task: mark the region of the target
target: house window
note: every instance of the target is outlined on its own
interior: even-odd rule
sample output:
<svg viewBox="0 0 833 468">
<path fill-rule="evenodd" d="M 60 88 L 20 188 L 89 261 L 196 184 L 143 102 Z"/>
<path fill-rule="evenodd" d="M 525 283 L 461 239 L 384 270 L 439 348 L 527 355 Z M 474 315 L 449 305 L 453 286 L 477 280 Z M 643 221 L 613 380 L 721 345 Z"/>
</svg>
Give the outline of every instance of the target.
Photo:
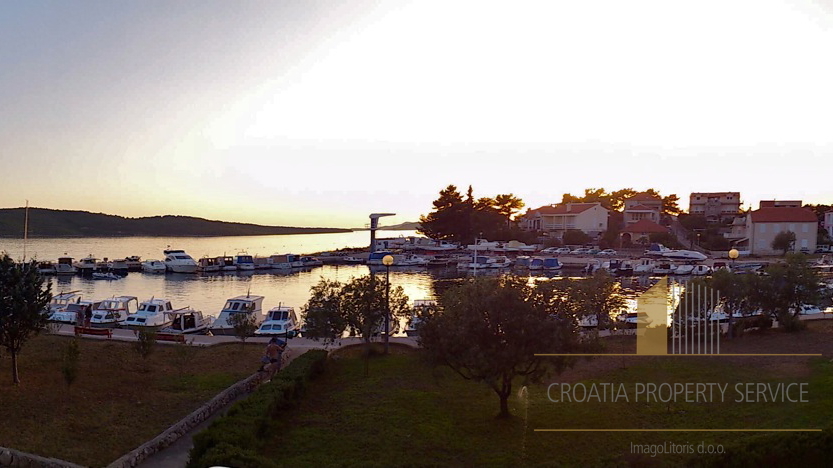
<svg viewBox="0 0 833 468">
<path fill-rule="evenodd" d="M 808 246 L 808 240 L 806 239 L 802 239 L 801 242 L 801 247 L 803 248 L 807 248 Z"/>
<path fill-rule="evenodd" d="M 776 224 L 773 225 L 773 232 L 779 232 L 780 230 L 780 225 L 776 223 Z"/>
<path fill-rule="evenodd" d="M 761 233 L 765 233 L 766 231 L 766 225 L 764 224 L 760 224 L 759 227 L 759 232 Z"/>
<path fill-rule="evenodd" d="M 809 225 L 807 224 L 803 224 L 802 227 L 802 232 L 804 233 L 808 233 L 809 231 Z"/>
<path fill-rule="evenodd" d="M 789 230 L 793 232 L 797 231 L 796 230 L 795 225 L 794 223 L 790 223 L 789 226 Z"/>
</svg>

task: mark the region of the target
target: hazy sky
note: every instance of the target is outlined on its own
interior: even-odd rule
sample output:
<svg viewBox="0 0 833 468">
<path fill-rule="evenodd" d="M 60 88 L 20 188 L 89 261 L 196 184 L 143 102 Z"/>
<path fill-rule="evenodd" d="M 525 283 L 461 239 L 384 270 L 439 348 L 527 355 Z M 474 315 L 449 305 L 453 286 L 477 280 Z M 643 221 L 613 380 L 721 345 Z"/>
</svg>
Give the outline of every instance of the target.
<svg viewBox="0 0 833 468">
<path fill-rule="evenodd" d="M 386 223 L 416 220 L 446 184 L 473 185 L 476 197 L 512 192 L 534 207 L 559 201 L 564 192 L 579 194 L 587 187 L 657 189 L 664 194 L 677 193 L 685 209 L 691 191 L 740 191 L 745 202 L 756 207 L 759 199 L 800 199 L 810 203 L 833 203 L 833 0 L 675 1 L 363 1 L 63 1 L 10 0 L 0 2 L 0 206 L 32 206 L 96 211 L 129 216 L 180 214 L 254 223 L 308 226 L 362 226 L 371 211 L 397 212 Z"/>
</svg>

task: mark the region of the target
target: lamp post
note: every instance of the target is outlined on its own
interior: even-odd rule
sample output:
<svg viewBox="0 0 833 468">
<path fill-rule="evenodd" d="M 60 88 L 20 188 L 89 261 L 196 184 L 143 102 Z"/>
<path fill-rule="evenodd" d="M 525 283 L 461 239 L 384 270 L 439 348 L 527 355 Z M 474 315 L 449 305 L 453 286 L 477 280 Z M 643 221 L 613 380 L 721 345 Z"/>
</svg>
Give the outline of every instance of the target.
<svg viewBox="0 0 833 468">
<path fill-rule="evenodd" d="M 386 267 L 386 299 L 385 322 L 385 354 L 389 354 L 389 342 L 390 320 L 390 311 L 389 296 L 390 284 L 389 277 L 390 267 L 394 262 L 393 256 L 389 255 L 385 255 L 382 260 L 383 265 Z"/>
<path fill-rule="evenodd" d="M 736 248 L 732 248 L 728 253 L 729 258 L 733 261 L 732 262 L 731 268 L 734 273 L 735 265 L 735 261 L 739 256 L 739 252 Z"/>
</svg>

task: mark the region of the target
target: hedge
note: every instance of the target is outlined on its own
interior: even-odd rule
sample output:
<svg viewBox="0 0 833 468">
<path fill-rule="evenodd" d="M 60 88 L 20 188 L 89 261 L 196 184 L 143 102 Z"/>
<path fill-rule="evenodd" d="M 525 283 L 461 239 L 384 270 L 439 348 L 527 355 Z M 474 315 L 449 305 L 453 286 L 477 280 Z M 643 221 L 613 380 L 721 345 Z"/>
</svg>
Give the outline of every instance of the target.
<svg viewBox="0 0 833 468">
<path fill-rule="evenodd" d="M 274 466 L 273 462 L 260 456 L 262 446 L 281 412 L 296 405 L 305 393 L 307 382 L 323 372 L 328 353 L 322 350 L 311 350 L 293 360 L 291 364 L 276 374 L 269 383 L 263 384 L 250 396 L 234 404 L 224 416 L 217 418 L 206 430 L 194 436 L 194 446 L 191 451 L 188 468 L 199 468 L 218 465 L 239 468 L 266 468 Z"/>
</svg>

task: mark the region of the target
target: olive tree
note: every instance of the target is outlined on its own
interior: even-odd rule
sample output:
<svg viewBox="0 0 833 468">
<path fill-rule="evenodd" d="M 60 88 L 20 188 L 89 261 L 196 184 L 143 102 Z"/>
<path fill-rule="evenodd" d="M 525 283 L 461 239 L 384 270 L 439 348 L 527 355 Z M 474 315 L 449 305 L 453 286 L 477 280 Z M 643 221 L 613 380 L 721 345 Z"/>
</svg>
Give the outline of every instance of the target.
<svg viewBox="0 0 833 468">
<path fill-rule="evenodd" d="M 783 231 L 776 234 L 776 235 L 771 243 L 772 250 L 781 250 L 785 256 L 788 251 L 793 249 L 796 240 L 796 236 L 794 232 L 790 231 Z"/>
<path fill-rule="evenodd" d="M 464 378 L 484 383 L 498 395 L 500 406 L 499 417 L 509 417 L 508 399 L 512 392 L 513 381 L 519 377 L 537 383 L 551 371 L 559 371 L 572 362 L 566 357 L 543 358 L 535 355 L 539 353 L 566 353 L 581 347 L 576 320 L 562 294 L 554 296 L 553 291 L 530 285 L 526 278 L 504 276 L 496 278 L 476 278 L 451 289 L 442 296 L 439 309 L 428 308 L 421 315 L 419 342 L 429 359 L 435 364 L 447 366 Z"/>
<path fill-rule="evenodd" d="M 18 368 L 18 356 L 24 344 L 33 336 L 37 335 L 47 325 L 49 314 L 48 305 L 51 300 L 51 283 L 44 285 L 44 278 L 38 271 L 36 261 L 17 264 L 5 253 L 0 260 L 0 345 L 10 354 L 12 365 L 12 373 L 13 381 L 16 385 L 20 383 Z"/>
</svg>

